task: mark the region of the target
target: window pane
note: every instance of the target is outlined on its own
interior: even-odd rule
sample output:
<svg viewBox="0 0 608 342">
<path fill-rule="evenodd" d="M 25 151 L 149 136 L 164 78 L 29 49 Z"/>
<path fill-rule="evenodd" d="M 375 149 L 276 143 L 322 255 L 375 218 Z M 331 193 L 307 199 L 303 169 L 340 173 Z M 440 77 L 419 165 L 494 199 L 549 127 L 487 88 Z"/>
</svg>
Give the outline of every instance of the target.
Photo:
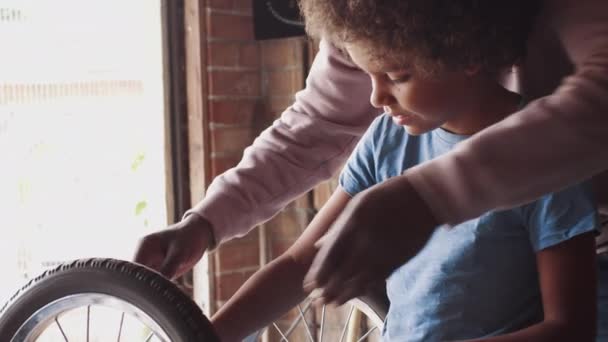
<svg viewBox="0 0 608 342">
<path fill-rule="evenodd" d="M 3 44 L 0 58 L 0 212 L 2 219 L 2 238 L 0 242 L 0 268 L 3 272 L 0 288 L 0 302 L 18 286 L 47 267 L 72 258 L 104 256 L 130 259 L 139 236 L 166 225 L 164 138 L 164 106 L 161 1 L 145 0 L 38 0 L 0 0 L 0 40 Z"/>
</svg>

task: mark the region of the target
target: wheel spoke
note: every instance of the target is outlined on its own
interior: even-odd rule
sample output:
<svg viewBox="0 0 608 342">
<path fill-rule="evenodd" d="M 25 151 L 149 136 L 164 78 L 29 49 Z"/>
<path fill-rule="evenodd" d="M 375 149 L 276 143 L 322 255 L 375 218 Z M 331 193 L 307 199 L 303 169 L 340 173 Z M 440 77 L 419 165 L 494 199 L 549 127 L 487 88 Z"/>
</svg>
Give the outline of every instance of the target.
<svg viewBox="0 0 608 342">
<path fill-rule="evenodd" d="M 149 342 L 152 338 L 153 337 L 155 336 L 154 332 L 151 332 L 147 337 L 145 340 L 145 342 Z"/>
<path fill-rule="evenodd" d="M 313 337 L 312 336 L 308 323 L 304 315 L 304 313 L 301 307 L 298 303 L 297 307 L 300 315 L 303 321 L 307 335 L 309 338 L 311 342 L 315 342 Z"/>
<path fill-rule="evenodd" d="M 90 306 L 91 305 L 87 306 L 87 320 L 86 337 L 86 341 L 89 342 L 90 332 Z"/>
<path fill-rule="evenodd" d="M 325 321 L 326 305 L 324 304 L 322 307 L 321 324 L 320 331 L 320 335 L 319 342 L 322 342 L 323 340 L 323 335 L 324 331 Z"/>
<path fill-rule="evenodd" d="M 298 315 L 293 321 L 290 326 L 286 331 L 284 334 L 286 335 L 284 336 L 290 336 L 290 335 L 295 329 L 299 323 L 301 321 L 302 317 Z M 312 304 L 313 300 L 309 300 L 304 307 L 304 312 L 307 312 L 310 308 Z"/>
<path fill-rule="evenodd" d="M 362 341 L 376 329 L 377 329 L 377 326 L 375 326 L 368 331 L 360 338 L 357 341 L 357 342 L 361 342 Z"/>
<path fill-rule="evenodd" d="M 59 322 L 58 317 L 55 317 L 55 322 L 59 329 L 65 341 L 65 342 L 69 342 L 69 341 L 60 323 Z"/>
<path fill-rule="evenodd" d="M 351 307 L 348 316 L 346 320 L 345 326 L 344 326 L 340 336 L 339 342 L 342 342 L 345 336 L 348 326 L 351 317 L 353 313 L 355 308 L 354 305 L 351 305 Z"/>
<path fill-rule="evenodd" d="M 120 342 L 122 330 L 124 322 L 125 313 L 123 312 L 122 311 L 121 318 L 119 328 L 117 342 Z"/>
<path fill-rule="evenodd" d="M 288 338 L 284 335 L 280 328 L 278 327 L 276 323 L 273 323 L 273 327 L 274 326 L 281 336 L 282 337 L 281 342 L 284 340 L 287 342 L 289 342 Z"/>
</svg>

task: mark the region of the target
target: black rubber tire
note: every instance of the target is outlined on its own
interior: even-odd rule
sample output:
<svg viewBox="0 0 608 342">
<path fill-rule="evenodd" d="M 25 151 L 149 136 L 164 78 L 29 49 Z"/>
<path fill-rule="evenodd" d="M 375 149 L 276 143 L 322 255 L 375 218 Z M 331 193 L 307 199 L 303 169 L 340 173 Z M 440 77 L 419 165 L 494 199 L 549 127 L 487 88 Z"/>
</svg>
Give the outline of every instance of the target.
<svg viewBox="0 0 608 342">
<path fill-rule="evenodd" d="M 142 266 L 130 262 L 112 259 L 82 259 L 50 269 L 31 281 L 17 292 L 0 310 L 0 341 L 10 341 L 20 326 L 38 310 L 53 301 L 71 295 L 85 293 L 99 293 L 109 295 L 127 302 L 139 308 L 147 314 L 165 331 L 172 342 L 219 342 L 210 323 L 196 304 L 174 284 L 158 273 Z"/>
</svg>

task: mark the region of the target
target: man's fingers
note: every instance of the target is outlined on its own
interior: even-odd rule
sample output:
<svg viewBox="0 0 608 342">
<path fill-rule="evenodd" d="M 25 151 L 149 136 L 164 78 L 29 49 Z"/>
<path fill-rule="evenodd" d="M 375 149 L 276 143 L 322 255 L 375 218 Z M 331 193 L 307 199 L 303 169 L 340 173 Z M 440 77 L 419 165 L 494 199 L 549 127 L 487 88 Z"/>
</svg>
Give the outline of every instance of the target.
<svg viewBox="0 0 608 342">
<path fill-rule="evenodd" d="M 314 258 L 312 263 L 309 269 L 304 278 L 303 283 L 304 290 L 307 292 L 310 292 L 322 285 L 319 282 L 317 277 L 318 271 L 325 259 L 323 255 L 327 252 L 323 249 L 317 253 L 317 254 Z"/>
<path fill-rule="evenodd" d="M 168 279 L 172 279 L 178 276 L 178 272 L 181 265 L 181 261 L 179 257 L 179 250 L 176 246 L 176 244 L 171 244 L 168 249 L 164 260 L 162 264 L 159 268 L 159 272 Z"/>
<path fill-rule="evenodd" d="M 327 303 L 331 303 L 337 305 L 341 305 L 348 300 L 360 294 L 365 286 L 363 280 L 368 278 L 361 272 L 362 270 L 359 265 L 350 258 L 341 264 L 339 268 L 331 276 L 331 278 L 323 289 L 324 297 Z"/>
<path fill-rule="evenodd" d="M 325 287 L 330 278 L 332 278 L 334 274 L 343 273 L 342 267 L 347 263 L 348 253 L 349 253 L 348 248 L 345 248 L 346 244 L 344 240 L 338 235 L 332 240 L 327 240 L 315 259 L 311 267 L 309 272 L 315 281 L 318 287 Z"/>
<path fill-rule="evenodd" d="M 329 279 L 329 272 L 325 271 L 327 269 L 336 269 L 336 262 L 325 257 L 319 253 L 314 259 L 312 264 L 309 270 L 304 279 L 304 290 L 308 292 L 313 290 L 316 288 L 323 288 L 326 284 Z"/>
<path fill-rule="evenodd" d="M 136 263 L 139 263 L 145 265 L 149 262 L 150 258 L 150 256 L 148 252 L 149 248 L 146 247 L 149 243 L 149 238 L 143 238 L 138 244 L 138 246 L 133 259 Z"/>
<path fill-rule="evenodd" d="M 138 247 L 133 260 L 135 262 L 155 270 L 158 270 L 162 263 L 164 258 L 158 252 L 160 247 L 158 241 L 156 241 L 154 237 L 147 237 L 141 241 Z"/>
<path fill-rule="evenodd" d="M 322 299 L 325 304 L 333 304 L 340 293 L 343 280 L 336 275 L 328 280 L 327 284 L 323 288 L 321 294 Z"/>
<path fill-rule="evenodd" d="M 345 281 L 342 285 L 342 289 L 336 297 L 335 302 L 336 305 L 342 305 L 351 299 L 364 295 L 366 291 L 370 286 L 369 277 L 363 274 L 359 274 L 350 279 Z"/>
</svg>

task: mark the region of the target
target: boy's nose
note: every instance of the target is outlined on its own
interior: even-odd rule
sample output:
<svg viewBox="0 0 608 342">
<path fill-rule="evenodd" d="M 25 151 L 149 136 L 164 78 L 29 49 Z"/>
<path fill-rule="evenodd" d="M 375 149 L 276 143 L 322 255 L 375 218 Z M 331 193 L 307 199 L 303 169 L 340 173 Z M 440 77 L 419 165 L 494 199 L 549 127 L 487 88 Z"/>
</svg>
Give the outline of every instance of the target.
<svg viewBox="0 0 608 342">
<path fill-rule="evenodd" d="M 379 81 L 372 80 L 372 91 L 370 99 L 370 103 L 375 107 L 380 109 L 384 107 L 384 106 L 388 106 L 392 104 L 391 102 L 392 96 Z"/>
</svg>

